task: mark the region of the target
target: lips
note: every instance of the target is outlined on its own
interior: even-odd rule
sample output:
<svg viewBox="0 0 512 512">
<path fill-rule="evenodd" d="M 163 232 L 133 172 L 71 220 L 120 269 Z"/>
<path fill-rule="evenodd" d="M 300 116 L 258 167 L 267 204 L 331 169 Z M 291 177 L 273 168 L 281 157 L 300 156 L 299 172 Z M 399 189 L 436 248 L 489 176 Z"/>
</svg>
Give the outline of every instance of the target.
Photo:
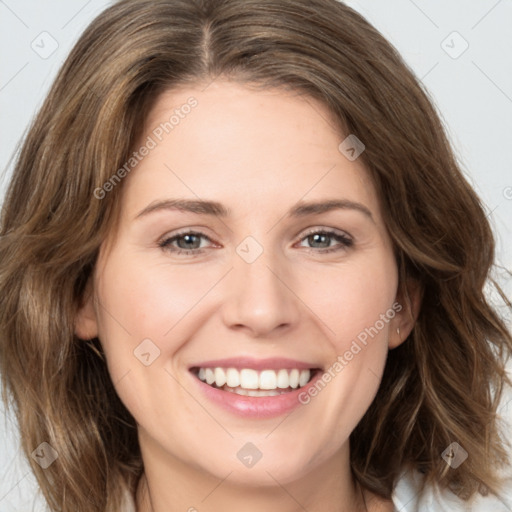
<svg viewBox="0 0 512 512">
<path fill-rule="evenodd" d="M 240 357 L 227 359 L 206 361 L 190 367 L 189 371 L 202 383 L 225 394 L 227 392 L 242 396 L 257 397 L 261 399 L 265 397 L 274 397 L 298 391 L 309 383 L 322 369 L 315 363 L 308 363 L 287 358 L 256 359 L 247 357 Z"/>
<path fill-rule="evenodd" d="M 231 414 L 249 419 L 265 419 L 281 416 L 302 407 L 306 414 L 316 413 L 309 407 L 305 407 L 300 395 L 308 394 L 310 388 L 316 386 L 323 372 L 318 365 L 281 358 L 269 360 L 257 360 L 245 358 L 237 358 L 202 362 L 190 367 L 189 371 L 193 384 L 212 404 L 220 407 Z M 227 379 L 230 368 L 241 374 L 245 369 L 253 373 L 249 380 L 254 378 L 254 373 L 259 376 L 264 375 L 265 389 L 260 388 L 261 381 L 258 381 L 258 387 L 254 388 L 254 381 L 251 389 L 246 389 L 240 386 L 230 387 L 227 383 L 220 387 L 216 386 L 216 379 L 215 370 L 224 372 Z M 293 381 L 292 372 L 299 375 L 299 382 L 296 388 L 290 386 L 284 389 L 277 386 L 278 373 L 286 371 L 292 384 L 297 384 Z M 211 384 L 206 383 L 206 372 L 209 372 Z M 269 372 L 276 374 L 276 382 L 269 376 Z M 308 379 L 303 378 L 301 386 L 300 374 L 308 375 Z M 305 367 L 299 370 L 298 366 Z M 285 384 L 283 379 L 280 384 Z M 198 377 L 200 373 L 203 378 Z"/>
<path fill-rule="evenodd" d="M 257 359 L 249 357 L 241 356 L 240 357 L 214 360 L 199 362 L 189 366 L 189 370 L 193 368 L 213 368 L 217 367 L 228 368 L 234 368 L 239 370 L 246 369 L 253 369 L 258 371 L 268 369 L 278 370 L 281 369 L 321 369 L 320 363 L 304 362 L 287 358 L 277 358 Z"/>
</svg>

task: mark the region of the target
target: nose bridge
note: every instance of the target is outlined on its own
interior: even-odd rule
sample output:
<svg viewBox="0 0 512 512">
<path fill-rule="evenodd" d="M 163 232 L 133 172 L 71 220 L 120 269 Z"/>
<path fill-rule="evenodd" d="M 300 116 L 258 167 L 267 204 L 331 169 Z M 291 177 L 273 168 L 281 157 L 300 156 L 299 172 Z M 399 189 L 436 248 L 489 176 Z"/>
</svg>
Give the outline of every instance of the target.
<svg viewBox="0 0 512 512">
<path fill-rule="evenodd" d="M 297 321 L 298 317 L 296 298 L 285 283 L 290 279 L 290 272 L 283 270 L 286 266 L 282 255 L 261 243 L 250 235 L 244 239 L 236 248 L 236 252 L 233 256 L 233 269 L 230 273 L 228 297 L 224 303 L 224 320 L 228 326 L 244 326 L 254 334 L 260 335 L 269 333 L 275 328 L 286 325 L 290 325 Z"/>
</svg>

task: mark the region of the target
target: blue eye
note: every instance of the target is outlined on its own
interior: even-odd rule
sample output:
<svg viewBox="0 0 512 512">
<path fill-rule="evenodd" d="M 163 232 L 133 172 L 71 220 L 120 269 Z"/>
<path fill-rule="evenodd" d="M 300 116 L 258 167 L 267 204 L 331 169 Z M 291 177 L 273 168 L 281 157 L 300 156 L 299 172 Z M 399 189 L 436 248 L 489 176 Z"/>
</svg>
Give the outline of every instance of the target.
<svg viewBox="0 0 512 512">
<path fill-rule="evenodd" d="M 305 241 L 314 246 L 306 248 L 310 251 L 324 253 L 345 250 L 353 245 L 353 241 L 348 235 L 331 230 L 325 229 L 317 229 L 306 234 L 300 241 Z M 204 252 L 205 247 L 201 245 L 202 240 L 212 242 L 210 238 L 201 232 L 190 231 L 186 231 L 161 240 L 158 244 L 162 249 L 178 255 L 198 255 Z M 332 247 L 331 243 L 334 240 L 337 244 Z"/>
<path fill-rule="evenodd" d="M 354 241 L 347 235 L 335 231 L 326 229 L 320 229 L 308 233 L 302 240 L 306 240 L 309 244 L 318 244 L 313 247 L 309 247 L 309 249 L 321 249 L 316 252 L 326 253 L 336 251 L 343 250 L 352 246 Z M 338 241 L 338 246 L 331 246 L 329 242 L 333 240 Z"/>
<path fill-rule="evenodd" d="M 164 239 L 158 244 L 161 248 L 177 254 L 194 255 L 200 254 L 204 252 L 201 246 L 201 239 L 205 239 L 211 241 L 209 237 L 199 232 L 188 231 L 188 232 L 179 233 L 169 238 Z M 178 247 L 174 246 L 173 243 L 177 243 Z"/>
</svg>

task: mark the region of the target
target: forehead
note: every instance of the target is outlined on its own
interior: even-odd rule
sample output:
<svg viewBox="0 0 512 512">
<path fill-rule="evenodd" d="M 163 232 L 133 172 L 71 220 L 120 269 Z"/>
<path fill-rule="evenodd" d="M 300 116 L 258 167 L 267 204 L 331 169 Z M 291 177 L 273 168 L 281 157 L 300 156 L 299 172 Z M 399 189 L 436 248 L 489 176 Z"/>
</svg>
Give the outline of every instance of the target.
<svg viewBox="0 0 512 512">
<path fill-rule="evenodd" d="M 144 206 L 150 201 L 168 197 L 207 198 L 263 213 L 298 201 L 337 197 L 365 202 L 378 218 L 376 193 L 361 160 L 350 161 L 339 151 L 339 145 L 348 134 L 341 133 L 330 111 L 321 103 L 311 97 L 281 90 L 257 90 L 233 82 L 215 81 L 208 86 L 186 88 L 166 91 L 157 98 L 146 121 L 144 133 L 135 149 L 146 145 L 151 148 L 128 176 L 124 185 L 124 208 L 131 212 Z"/>
</svg>

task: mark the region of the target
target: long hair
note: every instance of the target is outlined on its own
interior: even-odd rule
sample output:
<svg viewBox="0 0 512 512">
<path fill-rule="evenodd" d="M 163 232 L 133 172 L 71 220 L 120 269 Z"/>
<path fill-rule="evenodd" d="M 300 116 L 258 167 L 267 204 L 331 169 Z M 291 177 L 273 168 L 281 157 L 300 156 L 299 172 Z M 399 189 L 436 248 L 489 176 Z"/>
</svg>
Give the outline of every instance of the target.
<svg viewBox="0 0 512 512">
<path fill-rule="evenodd" d="M 388 499 L 403 468 L 420 470 L 427 481 L 450 489 L 465 499 L 478 491 L 499 492 L 497 468 L 508 460 L 496 413 L 506 378 L 504 362 L 512 350 L 512 337 L 483 292 L 494 262 L 494 240 L 482 203 L 464 178 L 429 96 L 393 47 L 359 13 L 334 0 L 121 0 L 98 16 L 84 32 L 61 69 L 21 148 L 2 210 L 0 230 L 0 366 L 6 401 L 11 396 L 20 427 L 23 448 L 52 511 L 117 512 L 125 490 L 133 491 L 143 469 L 135 421 L 119 399 L 111 382 L 98 339 L 80 340 L 74 333 L 74 322 L 103 241 L 118 219 L 122 180 L 102 198 L 96 193 L 130 157 L 151 106 L 162 91 L 221 78 L 264 89 L 284 88 L 321 101 L 332 113 L 342 138 L 353 132 L 366 146 L 362 159 L 376 188 L 384 218 L 394 246 L 402 284 L 410 277 L 420 282 L 423 294 L 420 314 L 409 338 L 389 354 L 379 392 L 350 438 L 352 472 L 362 486 Z M 469 458 L 455 470 L 449 467 L 440 455 L 454 441 L 468 452 Z M 58 453 L 58 459 L 44 469 L 29 455 L 45 441 Z"/>
</svg>

